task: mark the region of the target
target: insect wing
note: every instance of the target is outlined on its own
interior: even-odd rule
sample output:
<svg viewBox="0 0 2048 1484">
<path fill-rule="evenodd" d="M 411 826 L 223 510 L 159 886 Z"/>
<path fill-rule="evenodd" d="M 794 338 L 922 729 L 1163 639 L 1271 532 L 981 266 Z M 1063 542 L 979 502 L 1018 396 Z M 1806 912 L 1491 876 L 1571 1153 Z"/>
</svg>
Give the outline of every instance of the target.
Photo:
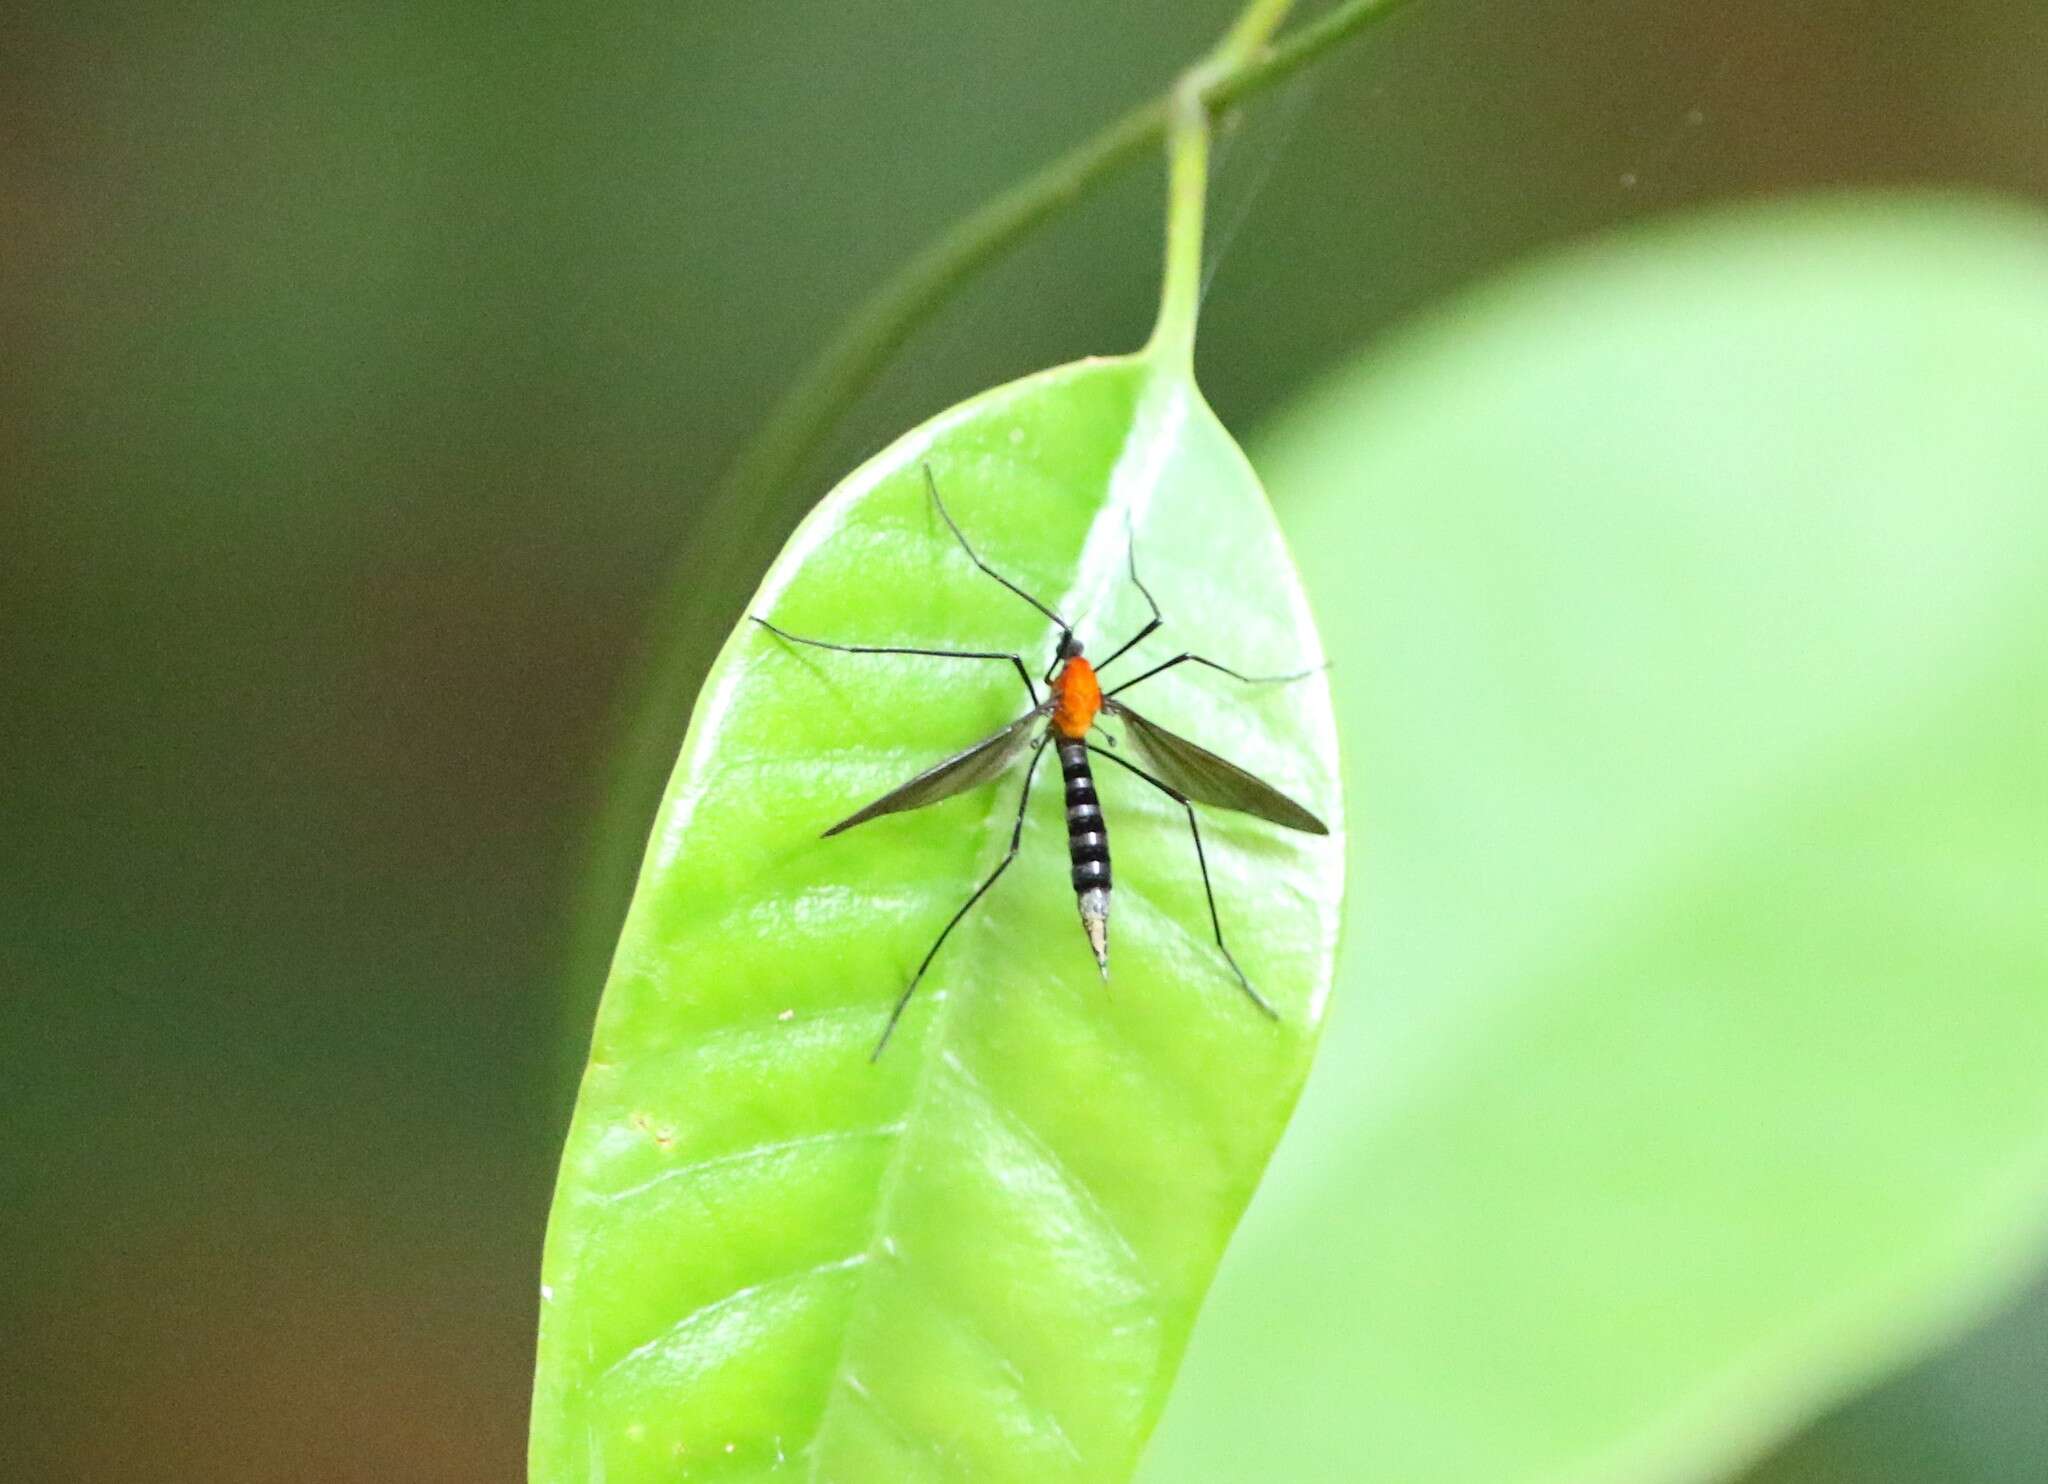
<svg viewBox="0 0 2048 1484">
<path fill-rule="evenodd" d="M 1041 720 L 1042 710 L 1035 710 L 978 743 L 946 759 L 879 798 L 824 832 L 827 838 L 880 815 L 917 809 L 959 794 L 1000 775 L 1032 740 L 1034 724 Z"/>
<path fill-rule="evenodd" d="M 1196 802 L 1247 813 L 1285 827 L 1318 835 L 1328 835 L 1328 828 L 1310 812 L 1252 774 L 1221 757 L 1152 723 L 1125 705 L 1113 702 L 1109 708 L 1126 722 L 1126 735 L 1133 748 L 1161 780 Z"/>
</svg>

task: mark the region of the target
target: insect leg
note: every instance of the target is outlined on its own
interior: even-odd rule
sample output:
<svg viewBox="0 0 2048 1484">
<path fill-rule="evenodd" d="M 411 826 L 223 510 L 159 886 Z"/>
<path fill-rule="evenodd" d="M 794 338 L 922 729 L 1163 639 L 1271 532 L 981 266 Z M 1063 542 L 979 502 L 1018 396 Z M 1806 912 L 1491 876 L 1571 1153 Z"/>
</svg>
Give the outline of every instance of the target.
<svg viewBox="0 0 2048 1484">
<path fill-rule="evenodd" d="M 931 657 L 1005 660 L 1013 665 L 1026 687 L 1034 706 L 1040 703 L 1038 692 L 1020 656 L 1013 652 L 983 652 L 888 646 L 849 645 L 819 640 L 793 634 L 758 616 L 749 615 L 757 624 L 786 641 L 842 652 L 866 654 L 896 654 Z"/>
<path fill-rule="evenodd" d="M 976 567 L 1032 606 L 1059 626 L 1063 635 L 1071 633 L 1071 626 L 1052 609 L 986 564 L 976 553 L 960 528 L 942 502 L 931 467 L 927 463 L 922 466 L 931 499 L 962 548 Z"/>
<path fill-rule="evenodd" d="M 882 1034 L 870 1055 L 871 1064 L 879 1058 L 922 977 L 951 932 L 1015 859 L 1020 849 L 1022 829 L 1034 774 L 1052 734 L 1048 731 L 1035 747 L 1026 771 L 1010 844 L 1002 860 L 945 925 L 894 1005 Z"/>
<path fill-rule="evenodd" d="M 1150 620 L 1135 634 L 1094 667 L 1098 673 L 1161 627 L 1164 621 L 1156 600 L 1140 578 L 1135 563 L 1135 532 L 1130 534 L 1127 550 L 1130 579 L 1145 599 L 1151 612 Z"/>
<path fill-rule="evenodd" d="M 1089 750 L 1125 768 L 1170 797 L 1182 807 L 1187 817 L 1194 843 L 1216 944 L 1246 994 L 1263 1014 L 1276 1021 L 1280 1018 L 1277 1011 L 1252 986 L 1228 948 L 1221 927 L 1196 815 L 1191 802 L 1186 796 L 1150 773 L 1115 754 L 1090 745 Z"/>
<path fill-rule="evenodd" d="M 1200 655 L 1185 652 L 1162 663 L 1105 693 L 1105 697 L 1114 696 L 1183 663 L 1194 663 L 1218 671 L 1242 682 L 1252 684 L 1284 683 L 1303 679 L 1327 667 L 1322 665 L 1291 673 L 1261 676 L 1247 675 Z"/>
</svg>

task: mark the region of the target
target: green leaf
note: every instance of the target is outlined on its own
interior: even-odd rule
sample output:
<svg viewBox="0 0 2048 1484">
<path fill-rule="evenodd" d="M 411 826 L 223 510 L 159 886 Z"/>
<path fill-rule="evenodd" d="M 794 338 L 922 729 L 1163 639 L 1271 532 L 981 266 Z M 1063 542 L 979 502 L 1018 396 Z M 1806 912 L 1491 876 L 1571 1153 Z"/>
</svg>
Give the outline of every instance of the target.
<svg viewBox="0 0 2048 1484">
<path fill-rule="evenodd" d="M 1261 1017 L 1213 946 L 1194 849 L 1182 810 L 1109 763 L 1096 769 L 1116 865 L 1109 982 L 1101 982 L 1075 913 L 1056 758 L 1039 770 L 1017 862 L 946 943 L 879 1062 L 868 1060 L 891 1006 L 944 923 L 1003 856 L 1022 774 L 822 841 L 819 832 L 909 776 L 1017 718 L 1029 702 L 1008 663 L 823 652 L 740 623 L 708 678 L 657 822 L 606 990 L 549 1226 L 531 1456 L 536 1484 L 748 1479 L 779 1473 L 825 1481 L 1124 1480 L 1156 1417 L 1213 1268 L 1299 1092 L 1327 1000 L 1342 879 L 1342 844 L 1208 811 L 1203 832 L 1223 921 L 1237 959 L 1282 1018 Z M 1129 533 L 1169 623 L 1109 677 L 1190 648 L 1254 674 L 1297 670 L 1321 657 L 1293 571 L 1253 473 L 1185 378 L 1138 358 L 1082 362 L 989 392 L 910 434 L 847 479 L 803 524 L 768 575 L 754 609 L 795 634 L 847 643 L 1022 650 L 1035 676 L 1046 668 L 1056 631 L 968 562 L 925 494 L 925 464 L 984 560 L 1067 615 L 1103 658 L 1147 616 L 1125 570 Z M 1341 825 L 1328 697 L 1322 677 L 1264 688 L 1184 665 L 1138 689 L 1151 717 L 1223 753 Z"/>
<path fill-rule="evenodd" d="M 1178 1484 L 1259 1479 L 1445 1484 L 1702 1479 L 1967 1322 L 2039 1264 L 2048 1209 L 2048 270 L 2048 231 L 2037 216 L 1986 206 L 1890 198 L 1735 215 L 1619 241 L 1482 292 L 1328 384 L 1276 430 L 1267 467 L 1331 633 L 1346 733 L 1373 825 L 1371 889 L 1352 911 L 1346 1013 L 1203 1326 L 1145 1476 Z"/>
</svg>

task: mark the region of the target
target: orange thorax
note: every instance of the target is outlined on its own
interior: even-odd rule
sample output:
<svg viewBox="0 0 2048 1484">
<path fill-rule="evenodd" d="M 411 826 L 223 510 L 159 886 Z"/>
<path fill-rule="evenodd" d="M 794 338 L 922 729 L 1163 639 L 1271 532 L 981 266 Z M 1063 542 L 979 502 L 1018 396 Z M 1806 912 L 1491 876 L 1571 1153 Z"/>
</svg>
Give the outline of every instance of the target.
<svg viewBox="0 0 2048 1484">
<path fill-rule="evenodd" d="M 1051 725 L 1060 736 L 1070 739 L 1082 739 L 1088 731 L 1102 705 L 1102 694 L 1094 669 L 1085 658 L 1074 656 L 1065 661 L 1054 682 L 1054 708 Z"/>
</svg>

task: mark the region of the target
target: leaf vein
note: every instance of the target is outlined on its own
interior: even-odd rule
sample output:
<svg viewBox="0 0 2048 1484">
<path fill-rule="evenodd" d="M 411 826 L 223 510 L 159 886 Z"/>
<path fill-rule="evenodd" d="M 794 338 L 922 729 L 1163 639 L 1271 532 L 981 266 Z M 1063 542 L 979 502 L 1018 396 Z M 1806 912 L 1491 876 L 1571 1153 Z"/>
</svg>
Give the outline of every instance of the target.
<svg viewBox="0 0 2048 1484">
<path fill-rule="evenodd" d="M 700 1158 L 665 1170 L 632 1186 L 600 1196 L 600 1203 L 606 1205 L 624 1201 L 675 1180 L 710 1170 L 749 1162 L 803 1149 L 832 1144 L 898 1136 L 906 1127 L 902 1119 L 885 1124 L 859 1129 L 825 1131 L 756 1145 L 748 1148 Z"/>
<path fill-rule="evenodd" d="M 638 1346 L 606 1367 L 598 1376 L 601 1382 L 637 1360 L 656 1353 L 694 1331 L 743 1306 L 786 1291 L 800 1288 L 815 1279 L 860 1267 L 870 1260 L 872 1254 L 864 1249 L 858 1252 L 750 1285 L 695 1309 L 672 1324 L 660 1334 Z"/>
<path fill-rule="evenodd" d="M 1120 1257 L 1136 1292 L 1149 1295 L 1150 1289 L 1141 1255 L 1092 1185 L 1036 1131 L 994 1094 L 950 1047 L 939 1055 L 959 1085 L 980 1103 L 1011 1138 L 1025 1147 L 1058 1182 L 1112 1250 Z"/>
<path fill-rule="evenodd" d="M 991 1358 L 1011 1385 L 1012 1395 L 1028 1413 L 1050 1433 L 1063 1450 L 1078 1464 L 1085 1464 L 1085 1458 L 1050 1405 L 1031 1391 L 1021 1369 L 1002 1346 L 983 1328 L 970 1311 L 955 1298 L 936 1289 L 920 1271 L 913 1276 L 913 1265 L 900 1264 L 897 1271 L 923 1289 L 934 1311 L 944 1317 L 956 1332 Z"/>
<path fill-rule="evenodd" d="M 841 1390 L 851 1395 L 859 1402 L 901 1442 L 913 1451 L 931 1458 L 950 1474 L 955 1472 L 954 1462 L 936 1440 L 915 1431 L 895 1415 L 893 1409 L 887 1405 L 850 1369 L 840 1374 Z"/>
</svg>

